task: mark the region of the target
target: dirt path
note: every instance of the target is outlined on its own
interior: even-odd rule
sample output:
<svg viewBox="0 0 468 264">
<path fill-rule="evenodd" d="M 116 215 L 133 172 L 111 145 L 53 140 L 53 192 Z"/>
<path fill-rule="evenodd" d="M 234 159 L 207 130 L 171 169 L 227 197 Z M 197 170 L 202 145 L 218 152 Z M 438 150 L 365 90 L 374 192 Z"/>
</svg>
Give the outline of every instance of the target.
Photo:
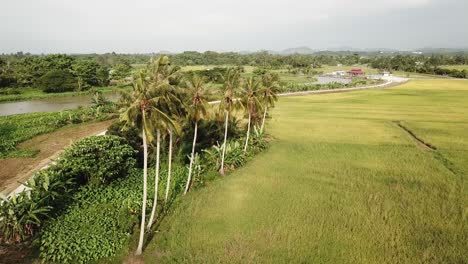
<svg viewBox="0 0 468 264">
<path fill-rule="evenodd" d="M 31 177 L 33 173 L 39 170 L 56 158 L 67 147 L 71 145 L 74 141 L 90 136 L 95 135 L 105 130 L 114 120 L 107 121 L 68 126 L 53 132 L 35 137 L 20 144 L 18 148 L 23 149 L 38 149 L 40 152 L 33 158 L 14 158 L 0 159 L 0 191 L 6 195 L 17 188 L 21 182 L 25 181 Z"/>
</svg>

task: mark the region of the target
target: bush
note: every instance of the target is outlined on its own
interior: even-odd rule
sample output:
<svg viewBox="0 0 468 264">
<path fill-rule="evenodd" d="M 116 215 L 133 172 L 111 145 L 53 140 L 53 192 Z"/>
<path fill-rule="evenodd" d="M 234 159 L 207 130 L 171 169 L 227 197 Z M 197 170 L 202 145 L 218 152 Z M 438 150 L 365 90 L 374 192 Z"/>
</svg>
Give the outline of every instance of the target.
<svg viewBox="0 0 468 264">
<path fill-rule="evenodd" d="M 47 93 L 57 93 L 71 91 L 75 90 L 77 87 L 77 82 L 74 76 L 70 73 L 65 71 L 57 70 L 53 70 L 45 74 L 36 81 L 36 87 L 42 90 Z"/>
<path fill-rule="evenodd" d="M 132 147 L 126 144 L 125 139 L 115 136 L 93 136 L 74 143 L 71 148 L 67 149 L 58 161 L 58 165 L 64 168 L 64 173 L 71 175 L 79 181 L 85 183 L 90 182 L 94 184 L 108 183 L 112 180 L 127 174 L 130 169 L 134 167 L 136 160 L 133 158 L 136 152 Z"/>
<path fill-rule="evenodd" d="M 124 130 L 123 127 L 124 129 L 125 122 L 121 121 L 122 122 L 116 122 L 109 126 L 107 130 L 106 135 L 112 135 L 121 137 L 125 139 L 127 144 L 129 144 L 137 153 L 136 155 L 138 164 L 141 165 L 143 164 L 143 149 L 141 137 L 140 133 L 137 128 L 133 127 Z"/>
</svg>

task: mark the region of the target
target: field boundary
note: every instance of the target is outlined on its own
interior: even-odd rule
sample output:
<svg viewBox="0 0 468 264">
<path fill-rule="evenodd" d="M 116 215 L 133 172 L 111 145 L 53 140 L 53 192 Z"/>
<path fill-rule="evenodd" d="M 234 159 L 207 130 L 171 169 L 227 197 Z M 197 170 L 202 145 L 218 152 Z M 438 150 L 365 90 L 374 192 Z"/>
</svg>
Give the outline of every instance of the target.
<svg viewBox="0 0 468 264">
<path fill-rule="evenodd" d="M 434 151 L 437 150 L 437 147 L 427 142 L 421 138 L 417 136 L 414 132 L 407 127 L 400 122 L 402 121 L 394 121 L 394 122 L 397 126 L 403 130 L 409 135 L 411 136 L 411 138 L 424 147 Z"/>
</svg>

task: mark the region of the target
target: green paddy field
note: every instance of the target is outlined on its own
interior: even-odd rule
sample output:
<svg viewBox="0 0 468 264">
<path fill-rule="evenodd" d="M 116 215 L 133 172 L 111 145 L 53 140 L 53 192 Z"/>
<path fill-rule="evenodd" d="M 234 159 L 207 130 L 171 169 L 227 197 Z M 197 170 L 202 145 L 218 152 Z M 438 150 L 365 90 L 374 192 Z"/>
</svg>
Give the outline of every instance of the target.
<svg viewBox="0 0 468 264">
<path fill-rule="evenodd" d="M 281 98 L 273 112 L 266 131 L 274 138 L 269 149 L 241 169 L 235 171 L 203 188 L 193 191 L 181 200 L 163 221 L 156 234 L 145 250 L 145 263 L 396 263 L 468 263 L 468 81 L 444 80 L 417 80 L 393 88 L 343 93 Z"/>
</svg>

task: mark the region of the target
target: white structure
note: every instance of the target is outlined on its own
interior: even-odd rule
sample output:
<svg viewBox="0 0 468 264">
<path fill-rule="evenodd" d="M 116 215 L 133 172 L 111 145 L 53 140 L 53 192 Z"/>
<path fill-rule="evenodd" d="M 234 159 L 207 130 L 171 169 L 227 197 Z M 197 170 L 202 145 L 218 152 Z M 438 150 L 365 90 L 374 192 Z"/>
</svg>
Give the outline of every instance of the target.
<svg viewBox="0 0 468 264">
<path fill-rule="evenodd" d="M 346 76 L 346 72 L 344 71 L 334 71 L 336 72 L 332 72 L 333 77 L 334 76 L 341 77 Z"/>
<path fill-rule="evenodd" d="M 388 77 L 393 75 L 391 73 L 387 71 L 384 71 L 380 73 L 383 77 Z"/>
</svg>

